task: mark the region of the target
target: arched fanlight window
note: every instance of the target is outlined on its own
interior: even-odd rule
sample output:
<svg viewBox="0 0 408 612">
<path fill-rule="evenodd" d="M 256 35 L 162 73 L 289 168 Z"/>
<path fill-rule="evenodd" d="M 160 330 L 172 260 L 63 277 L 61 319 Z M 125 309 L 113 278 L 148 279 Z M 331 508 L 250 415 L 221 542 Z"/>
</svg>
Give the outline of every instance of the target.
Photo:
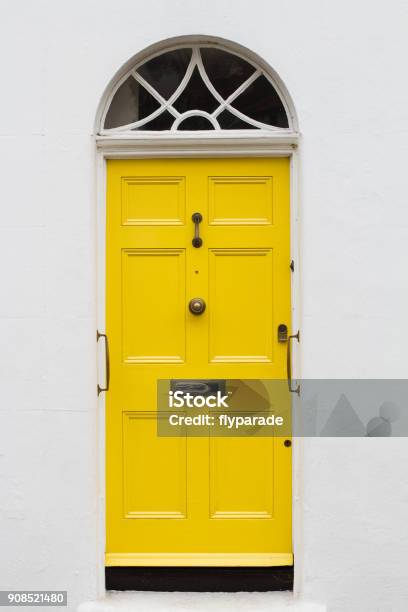
<svg viewBox="0 0 408 612">
<path fill-rule="evenodd" d="M 251 60 L 235 53 L 218 47 L 203 44 L 181 46 L 155 55 L 135 65 L 119 80 L 108 99 L 102 117 L 100 134 L 113 134 L 140 131 L 157 131 L 246 130 L 289 131 L 291 127 L 284 101 L 271 76 Z"/>
</svg>

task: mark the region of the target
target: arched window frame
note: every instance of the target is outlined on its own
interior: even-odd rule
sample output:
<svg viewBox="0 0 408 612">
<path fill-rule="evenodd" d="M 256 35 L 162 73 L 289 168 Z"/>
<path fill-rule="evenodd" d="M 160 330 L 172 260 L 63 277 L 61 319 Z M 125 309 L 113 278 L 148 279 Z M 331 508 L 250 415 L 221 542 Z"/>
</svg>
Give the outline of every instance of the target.
<svg viewBox="0 0 408 612">
<path fill-rule="evenodd" d="M 104 92 L 96 117 L 95 132 L 99 141 L 106 140 L 152 138 L 177 138 L 190 136 L 210 138 L 217 137 L 255 137 L 266 136 L 294 143 L 298 138 L 297 121 L 292 101 L 285 86 L 275 71 L 254 53 L 234 43 L 221 42 L 217 39 L 210 40 L 206 37 L 187 37 L 179 38 L 177 43 L 169 41 L 156 44 L 130 59 L 115 75 Z M 264 76 L 271 84 L 279 96 L 285 110 L 289 124 L 287 128 L 276 127 L 251 119 L 230 105 L 260 74 Z M 105 119 L 115 94 L 119 88 L 131 75 L 157 99 L 161 106 L 147 117 L 133 123 L 109 129 L 104 128 Z M 216 48 L 239 57 L 255 68 L 253 74 L 232 93 L 227 99 L 223 99 L 213 86 L 207 76 L 199 52 L 199 48 Z M 186 73 L 176 90 L 167 101 L 162 97 L 136 72 L 142 65 L 164 53 L 188 47 L 193 51 Z M 185 113 L 179 113 L 172 105 L 183 90 L 196 66 L 208 89 L 219 103 L 217 109 L 211 114 L 201 110 L 190 110 Z M 221 129 L 216 118 L 225 109 L 246 122 L 258 129 Z M 186 118 L 195 115 L 204 116 L 213 124 L 214 130 L 195 130 L 179 132 L 176 127 Z M 162 113 L 165 108 L 173 115 L 175 120 L 171 130 L 156 131 L 140 129 L 147 123 Z M 137 123 L 138 130 L 133 129 Z"/>
</svg>

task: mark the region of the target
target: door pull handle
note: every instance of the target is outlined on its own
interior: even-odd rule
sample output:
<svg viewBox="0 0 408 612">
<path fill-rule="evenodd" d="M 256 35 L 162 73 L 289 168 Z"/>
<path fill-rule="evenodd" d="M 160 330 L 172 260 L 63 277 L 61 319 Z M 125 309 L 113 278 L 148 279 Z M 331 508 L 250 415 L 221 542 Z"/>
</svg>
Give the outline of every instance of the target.
<svg viewBox="0 0 408 612">
<path fill-rule="evenodd" d="M 97 329 L 97 334 L 96 338 L 98 343 L 100 338 L 104 338 L 105 346 L 105 372 L 106 380 L 105 378 L 106 383 L 105 387 L 101 387 L 98 382 L 97 387 L 97 391 L 98 397 L 101 392 L 109 391 L 110 382 L 110 366 L 109 347 L 108 338 L 106 334 L 100 333 Z"/>
<path fill-rule="evenodd" d="M 194 230 L 194 236 L 192 240 L 192 244 L 195 248 L 199 248 L 202 246 L 203 242 L 200 236 L 199 235 L 199 225 L 202 221 L 203 217 L 202 217 L 201 213 L 197 212 L 192 215 L 192 220 L 195 225 Z"/>
<path fill-rule="evenodd" d="M 287 374 L 288 386 L 289 392 L 294 393 L 300 395 L 300 386 L 299 384 L 293 389 L 292 372 L 292 367 L 291 344 L 291 340 L 295 339 L 300 343 L 300 332 L 298 331 L 297 333 L 288 337 L 287 344 Z"/>
</svg>

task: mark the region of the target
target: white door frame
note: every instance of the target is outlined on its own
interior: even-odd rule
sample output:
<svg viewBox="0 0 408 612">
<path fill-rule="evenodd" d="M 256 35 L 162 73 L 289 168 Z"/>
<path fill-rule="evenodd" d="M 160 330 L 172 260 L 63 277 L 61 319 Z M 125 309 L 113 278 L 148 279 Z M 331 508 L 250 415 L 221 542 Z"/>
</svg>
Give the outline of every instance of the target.
<svg viewBox="0 0 408 612">
<path fill-rule="evenodd" d="M 247 157 L 288 157 L 290 161 L 290 240 L 291 258 L 294 262 L 294 271 L 291 276 L 291 300 L 292 334 L 299 330 L 300 318 L 300 218 L 299 195 L 299 135 L 293 132 L 285 135 L 278 134 L 245 136 L 238 134 L 230 135 L 196 132 L 192 134 L 167 134 L 151 137 L 144 135 L 128 137 L 100 136 L 95 137 L 96 165 L 96 184 L 97 264 L 97 327 L 100 332 L 105 332 L 106 237 L 106 160 L 113 159 Z M 98 597 L 103 597 L 105 593 L 105 536 L 106 532 L 105 445 L 105 393 L 101 393 L 98 398 L 97 413 L 98 498 L 97 569 Z M 294 595 L 298 596 L 300 592 L 303 561 L 302 529 L 302 485 L 303 481 L 302 460 L 302 438 L 294 438 L 292 449 L 292 526 L 295 566 L 294 567 Z M 99 383 L 104 384 L 104 373 L 103 346 L 98 346 L 96 350 Z M 300 377 L 300 345 L 295 345 L 293 369 L 295 379 Z M 294 393 L 294 403 L 299 401 Z"/>
</svg>

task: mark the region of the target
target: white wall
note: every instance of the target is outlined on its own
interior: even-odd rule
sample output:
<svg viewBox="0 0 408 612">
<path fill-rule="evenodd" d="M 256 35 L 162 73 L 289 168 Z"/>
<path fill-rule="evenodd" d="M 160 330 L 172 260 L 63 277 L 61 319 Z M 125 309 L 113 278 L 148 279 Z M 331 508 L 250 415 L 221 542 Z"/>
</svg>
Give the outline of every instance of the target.
<svg viewBox="0 0 408 612">
<path fill-rule="evenodd" d="M 298 112 L 301 131 L 302 376 L 307 377 L 406 377 L 408 209 L 407 205 L 408 87 L 406 76 L 408 5 L 402 0 L 380 1 L 270 0 L 211 0 L 99 1 L 2 0 L 0 50 L 2 88 L 0 120 L 0 162 L 2 186 L 0 228 L 1 298 L 0 304 L 1 432 L 0 446 L 1 588 L 69 589 L 71 611 L 77 603 L 97 596 L 97 504 L 96 471 L 97 405 L 95 393 L 96 254 L 93 122 L 100 96 L 115 71 L 133 54 L 158 40 L 185 34 L 207 34 L 231 39 L 255 51 L 274 67 L 290 90 Z M 408 448 L 404 440 L 318 439 L 303 441 L 303 554 L 297 559 L 302 590 L 309 598 L 328 601 L 330 610 L 398 612 L 407 609 L 408 593 L 407 477 Z"/>
</svg>

